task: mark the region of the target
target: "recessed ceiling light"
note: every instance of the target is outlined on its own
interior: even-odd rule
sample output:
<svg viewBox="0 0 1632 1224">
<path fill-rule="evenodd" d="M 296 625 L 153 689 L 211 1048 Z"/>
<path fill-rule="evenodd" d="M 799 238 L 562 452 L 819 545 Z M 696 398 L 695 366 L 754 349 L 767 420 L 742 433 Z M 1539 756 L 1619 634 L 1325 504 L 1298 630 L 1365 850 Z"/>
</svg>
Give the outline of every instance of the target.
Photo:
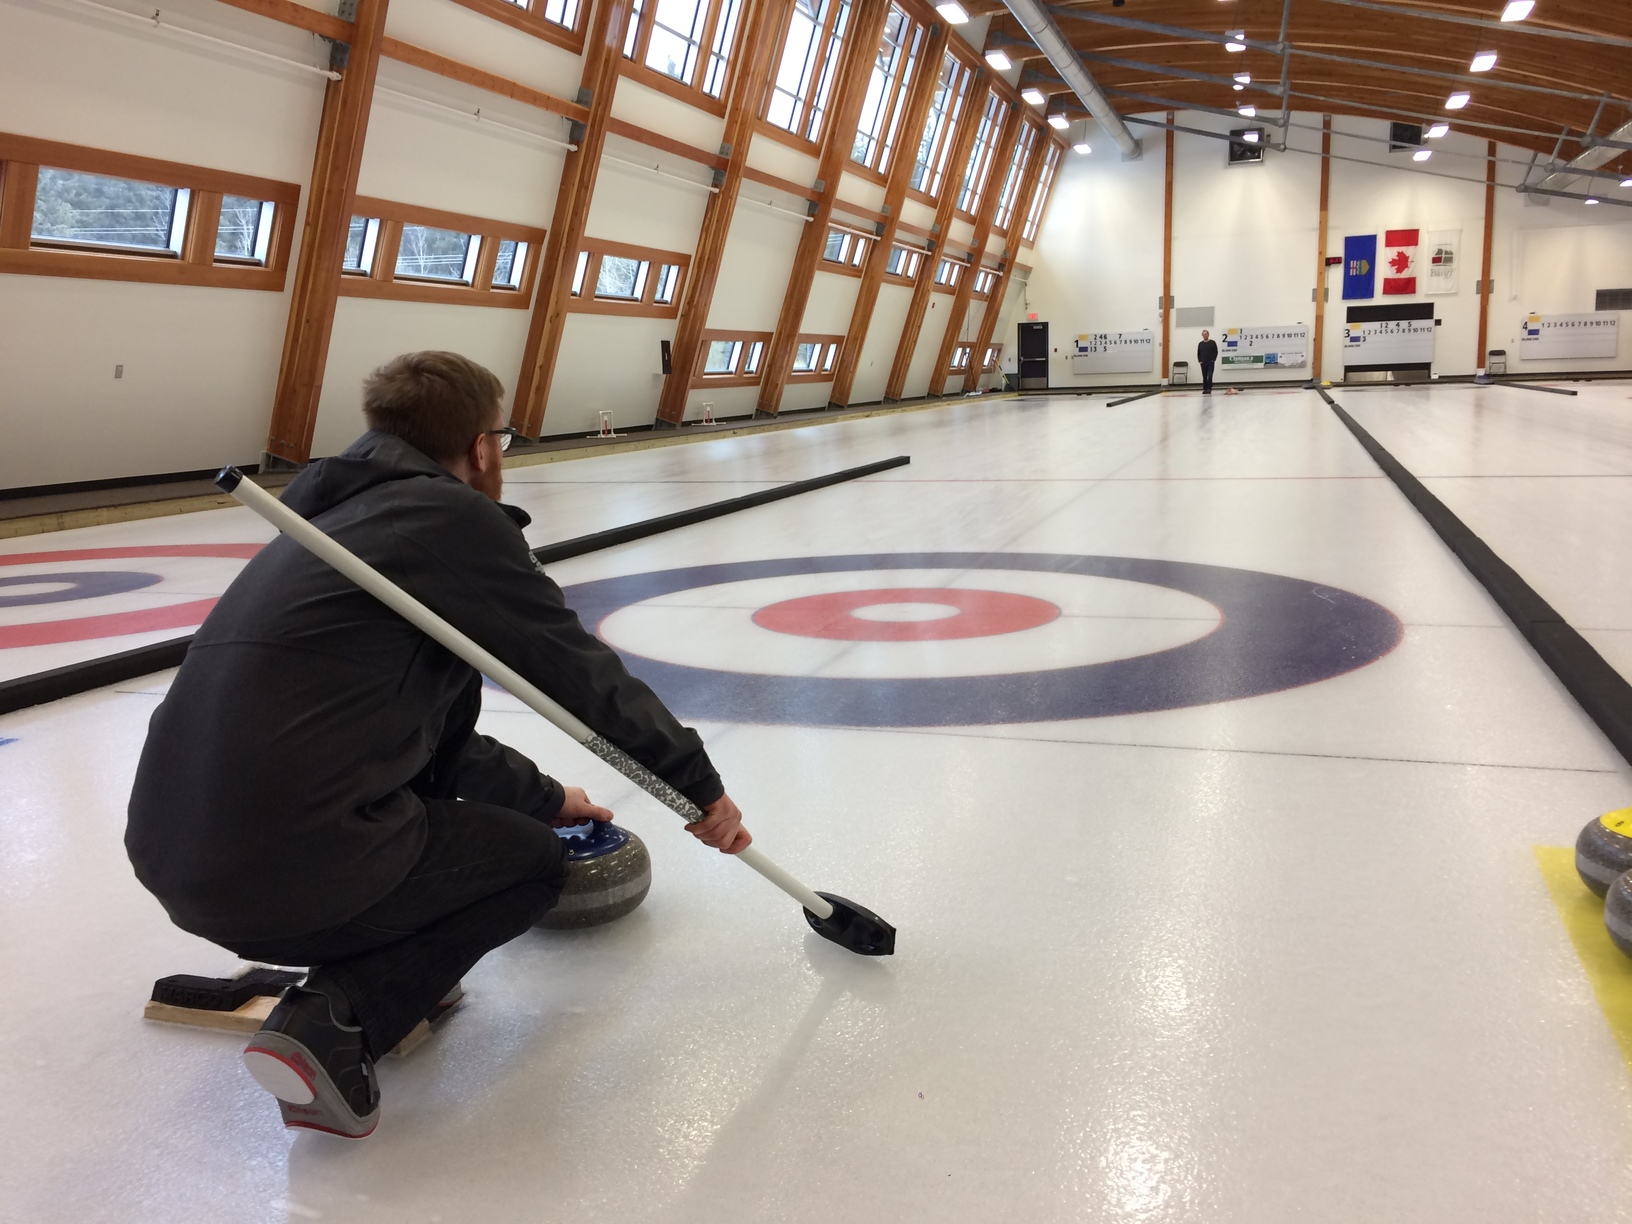
<svg viewBox="0 0 1632 1224">
<path fill-rule="evenodd" d="M 1632 178 L 1628 178 L 1620 183 L 1620 187 L 1627 188 L 1632 187 Z"/>
<path fill-rule="evenodd" d="M 1006 71 L 1013 65 L 1004 51 L 998 49 L 990 51 L 985 54 L 986 61 L 995 69 L 999 71 Z"/>
<path fill-rule="evenodd" d="M 1224 45 L 1227 52 L 1241 52 L 1245 50 L 1245 35 L 1243 30 L 1233 30 L 1227 32 L 1228 41 Z"/>
<path fill-rule="evenodd" d="M 1259 139 L 1259 132 L 1255 130 L 1243 132 L 1243 140 L 1248 143 L 1258 143 Z"/>
<path fill-rule="evenodd" d="M 1463 91 L 1450 95 L 1445 104 L 1445 109 L 1455 110 L 1459 110 L 1467 106 L 1470 100 L 1471 95 Z"/>
<path fill-rule="evenodd" d="M 1238 92 L 1243 91 L 1245 87 L 1240 84 L 1236 84 L 1232 86 L 1233 90 Z"/>
<path fill-rule="evenodd" d="M 1063 130 L 1069 126 L 1070 120 L 1065 116 L 1061 114 L 1054 114 L 1047 117 L 1048 124 L 1058 130 Z"/>
<path fill-rule="evenodd" d="M 1424 134 L 1427 139 L 1437 139 L 1445 136 L 1449 132 L 1448 124 L 1442 123 L 1436 123 L 1428 127 Z"/>
<path fill-rule="evenodd" d="M 1080 155 L 1086 155 L 1091 153 L 1091 146 L 1086 142 L 1080 142 L 1072 146 L 1074 152 Z"/>
<path fill-rule="evenodd" d="M 1432 151 L 1425 149 L 1419 149 L 1413 153 L 1413 160 L 1419 162 L 1426 162 L 1432 155 Z"/>
<path fill-rule="evenodd" d="M 1597 205 L 1600 201 L 1596 198 L 1589 198 L 1584 202 L 1589 205 Z"/>
<path fill-rule="evenodd" d="M 1251 83 L 1252 79 L 1250 73 L 1243 72 L 1234 74 L 1234 82 L 1240 85 L 1246 85 Z"/>
<path fill-rule="evenodd" d="M 1034 87 L 1030 87 L 1021 91 L 1021 96 L 1026 102 L 1034 106 L 1043 106 L 1046 102 L 1046 96 L 1039 90 Z"/>
<path fill-rule="evenodd" d="M 936 11 L 950 23 L 955 25 L 964 24 L 970 20 L 969 15 L 955 0 L 946 0 L 936 6 Z"/>
<path fill-rule="evenodd" d="M 1490 71 L 1497 64 L 1497 54 L 1493 52 L 1480 52 L 1474 56 L 1470 65 L 1470 72 L 1479 73 Z"/>
<path fill-rule="evenodd" d="M 1252 105 L 1243 105 L 1238 108 L 1238 114 L 1250 118 L 1256 116 L 1256 108 Z"/>
<path fill-rule="evenodd" d="M 1534 6 L 1534 0 L 1509 0 L 1504 9 L 1500 19 L 1504 22 L 1515 22 L 1525 20 L 1530 14 Z"/>
</svg>

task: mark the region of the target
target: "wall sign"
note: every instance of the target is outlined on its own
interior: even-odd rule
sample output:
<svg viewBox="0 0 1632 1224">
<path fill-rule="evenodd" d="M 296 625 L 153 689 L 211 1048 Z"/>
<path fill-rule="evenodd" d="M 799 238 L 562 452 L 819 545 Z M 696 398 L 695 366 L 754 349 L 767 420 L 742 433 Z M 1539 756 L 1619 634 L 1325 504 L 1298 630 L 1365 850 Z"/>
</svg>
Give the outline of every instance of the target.
<svg viewBox="0 0 1632 1224">
<path fill-rule="evenodd" d="M 1533 312 L 1528 314 L 1521 329 L 1518 357 L 1525 360 L 1540 360 L 1564 358 L 1614 358 L 1618 351 L 1618 316 L 1616 312 L 1599 312 L 1579 314 L 1542 314 Z"/>
<path fill-rule="evenodd" d="M 1072 364 L 1073 373 L 1081 374 L 1151 372 L 1154 368 L 1154 333 L 1150 330 L 1078 334 Z"/>
<path fill-rule="evenodd" d="M 1424 302 L 1389 305 L 1348 307 L 1344 334 L 1343 363 L 1346 369 L 1355 371 L 1412 368 L 1429 370 L 1434 356 L 1435 304 Z"/>
<path fill-rule="evenodd" d="M 1309 343 L 1309 326 L 1301 324 L 1279 326 L 1227 328 L 1221 336 L 1221 364 L 1227 368 L 1292 368 L 1306 366 Z"/>
</svg>

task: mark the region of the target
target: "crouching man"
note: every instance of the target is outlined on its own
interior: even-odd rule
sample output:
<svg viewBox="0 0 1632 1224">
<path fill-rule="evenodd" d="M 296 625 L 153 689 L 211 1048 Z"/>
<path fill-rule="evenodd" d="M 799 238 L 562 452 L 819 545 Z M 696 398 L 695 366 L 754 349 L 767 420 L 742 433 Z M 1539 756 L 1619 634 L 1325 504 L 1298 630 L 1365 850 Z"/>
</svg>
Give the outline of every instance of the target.
<svg viewBox="0 0 1632 1224">
<path fill-rule="evenodd" d="M 278 1098 L 285 1123 L 360 1139 L 373 1131 L 380 1111 L 374 1064 L 428 1014 L 484 954 L 529 929 L 557 901 L 565 876 L 563 849 L 552 827 L 612 818 L 583 792 L 544 775 L 524 755 L 475 731 L 482 680 L 469 666 L 287 537 L 277 538 L 246 565 L 199 630 L 168 694 L 153 716 L 130 799 L 126 846 L 137 875 L 179 926 L 251 960 L 311 968 L 304 985 L 288 990 L 243 1054 L 254 1079 Z M 488 370 L 452 353 L 405 354 L 373 373 L 364 387 L 368 431 L 340 455 L 314 463 L 287 486 L 282 501 L 466 633 L 705 810 L 691 833 L 727 854 L 743 850 L 751 839 L 700 741 L 577 620 L 556 584 L 535 565 L 521 532 L 530 516 L 500 502 L 505 428 L 499 382 Z"/>
</svg>

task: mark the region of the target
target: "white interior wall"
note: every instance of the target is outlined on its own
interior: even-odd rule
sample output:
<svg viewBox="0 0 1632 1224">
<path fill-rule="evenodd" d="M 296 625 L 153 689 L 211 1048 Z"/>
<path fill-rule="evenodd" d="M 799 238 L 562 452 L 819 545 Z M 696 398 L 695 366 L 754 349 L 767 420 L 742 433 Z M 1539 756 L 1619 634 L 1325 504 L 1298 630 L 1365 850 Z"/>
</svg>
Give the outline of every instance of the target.
<svg viewBox="0 0 1632 1224">
<path fill-rule="evenodd" d="M 912 298 L 912 289 L 905 285 L 886 283 L 880 287 L 869 328 L 858 359 L 852 390 L 852 403 L 869 403 L 882 401 Z"/>
</svg>

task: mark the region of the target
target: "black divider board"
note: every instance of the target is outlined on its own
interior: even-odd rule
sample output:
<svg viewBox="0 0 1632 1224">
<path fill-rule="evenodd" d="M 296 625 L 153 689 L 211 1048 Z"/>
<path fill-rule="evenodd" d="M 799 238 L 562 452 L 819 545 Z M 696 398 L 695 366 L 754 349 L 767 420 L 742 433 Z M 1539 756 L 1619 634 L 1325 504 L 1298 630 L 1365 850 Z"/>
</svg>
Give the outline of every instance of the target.
<svg viewBox="0 0 1632 1224">
<path fill-rule="evenodd" d="M 55 669 L 0 682 L 0 715 L 180 666 L 193 636 L 186 636 Z M 904 455 L 818 477 L 565 541 L 532 550 L 542 565 L 592 552 L 909 464 L 910 457 Z"/>
<path fill-rule="evenodd" d="M 1436 302 L 1402 302 L 1389 304 L 1347 307 L 1345 321 L 1349 323 L 1417 319 L 1430 319 L 1435 317 Z"/>
<path fill-rule="evenodd" d="M 1622 756 L 1632 764 L 1632 686 L 1544 599 L 1320 387 L 1316 391 L 1395 484 L 1489 593 L 1540 657 Z"/>
</svg>

